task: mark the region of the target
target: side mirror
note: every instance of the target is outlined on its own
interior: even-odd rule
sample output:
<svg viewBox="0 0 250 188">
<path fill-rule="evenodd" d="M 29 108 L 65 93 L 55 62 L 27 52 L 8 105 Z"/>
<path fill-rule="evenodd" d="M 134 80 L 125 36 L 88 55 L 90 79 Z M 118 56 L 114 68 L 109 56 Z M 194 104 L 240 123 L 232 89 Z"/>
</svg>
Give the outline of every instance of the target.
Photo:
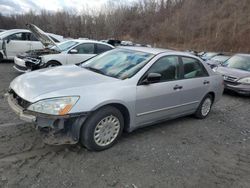
<svg viewBox="0 0 250 188">
<path fill-rule="evenodd" d="M 7 43 L 10 43 L 11 39 L 9 37 L 7 40 Z"/>
<path fill-rule="evenodd" d="M 143 85 L 147 85 L 148 84 L 160 82 L 162 75 L 158 73 L 149 73 L 146 77 L 142 82 Z"/>
<path fill-rule="evenodd" d="M 77 54 L 78 52 L 78 50 L 77 49 L 73 49 L 68 52 L 71 54 Z"/>
</svg>

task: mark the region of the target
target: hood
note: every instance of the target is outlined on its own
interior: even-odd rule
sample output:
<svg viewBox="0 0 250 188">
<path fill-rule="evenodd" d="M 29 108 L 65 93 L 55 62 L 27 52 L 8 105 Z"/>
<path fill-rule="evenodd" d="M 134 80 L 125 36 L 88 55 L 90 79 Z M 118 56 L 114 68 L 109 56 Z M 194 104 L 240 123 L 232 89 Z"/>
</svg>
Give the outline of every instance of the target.
<svg viewBox="0 0 250 188">
<path fill-rule="evenodd" d="M 42 49 L 32 50 L 22 53 L 18 54 L 17 57 L 21 58 L 21 59 L 29 57 L 33 58 L 37 58 L 44 55 L 53 54 L 57 54 L 62 53 L 54 49 L 48 48 L 45 49 Z"/>
<path fill-rule="evenodd" d="M 222 74 L 222 75 L 234 77 L 238 79 L 246 77 L 249 77 L 250 76 L 250 72 L 248 71 L 246 71 L 238 69 L 231 68 L 225 67 L 220 66 L 220 68 L 219 66 L 216 70 L 217 72 Z"/>
<path fill-rule="evenodd" d="M 30 102 L 35 102 L 33 99 L 41 95 L 56 91 L 67 89 L 70 89 L 78 87 L 83 87 L 92 86 L 100 84 L 105 84 L 120 81 L 120 80 L 110 77 L 105 76 L 91 71 L 80 67 L 75 65 L 68 66 L 61 66 L 53 68 L 48 68 L 39 70 L 24 74 L 18 77 L 11 82 L 10 88 L 14 90 L 17 95 L 26 100 Z M 81 93 L 72 93 L 72 95 L 78 95 Z M 65 96 L 63 92 L 60 92 L 61 96 Z"/>
<path fill-rule="evenodd" d="M 46 47 L 51 46 L 49 45 L 56 46 L 57 46 L 55 42 L 50 38 L 48 34 L 47 34 L 39 28 L 36 26 L 32 24 L 26 24 L 26 25 L 30 31 L 34 34 L 37 39 L 41 41 L 42 44 Z"/>
</svg>

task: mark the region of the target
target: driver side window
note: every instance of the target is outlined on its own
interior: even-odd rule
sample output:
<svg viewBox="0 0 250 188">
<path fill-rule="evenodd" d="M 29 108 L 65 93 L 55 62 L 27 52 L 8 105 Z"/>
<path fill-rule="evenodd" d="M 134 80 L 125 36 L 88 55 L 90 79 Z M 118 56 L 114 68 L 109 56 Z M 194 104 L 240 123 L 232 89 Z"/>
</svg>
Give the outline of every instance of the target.
<svg viewBox="0 0 250 188">
<path fill-rule="evenodd" d="M 157 73 L 161 74 L 161 78 L 160 82 L 162 82 L 176 80 L 180 79 L 180 67 L 179 63 L 178 56 L 165 56 L 167 57 L 163 57 L 158 60 L 152 65 L 148 71 L 148 73 Z"/>
</svg>

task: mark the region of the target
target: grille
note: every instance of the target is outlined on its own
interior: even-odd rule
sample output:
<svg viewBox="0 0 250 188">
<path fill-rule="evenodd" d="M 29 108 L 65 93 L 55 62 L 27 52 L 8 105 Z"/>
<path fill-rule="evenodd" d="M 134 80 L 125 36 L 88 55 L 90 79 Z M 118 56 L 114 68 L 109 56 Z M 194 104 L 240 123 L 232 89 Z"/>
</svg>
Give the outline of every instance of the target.
<svg viewBox="0 0 250 188">
<path fill-rule="evenodd" d="M 239 78 L 231 76 L 223 75 L 225 81 L 232 82 L 237 82 L 235 81 Z"/>
<path fill-rule="evenodd" d="M 223 82 L 227 85 L 234 85 L 235 86 L 240 84 L 236 82 L 232 82 L 224 80 L 226 81 Z"/>
<path fill-rule="evenodd" d="M 13 98 L 16 103 L 17 104 L 23 108 L 28 108 L 28 107 L 31 103 L 25 100 L 20 97 L 12 90 L 11 89 L 10 94 L 12 94 Z"/>
</svg>

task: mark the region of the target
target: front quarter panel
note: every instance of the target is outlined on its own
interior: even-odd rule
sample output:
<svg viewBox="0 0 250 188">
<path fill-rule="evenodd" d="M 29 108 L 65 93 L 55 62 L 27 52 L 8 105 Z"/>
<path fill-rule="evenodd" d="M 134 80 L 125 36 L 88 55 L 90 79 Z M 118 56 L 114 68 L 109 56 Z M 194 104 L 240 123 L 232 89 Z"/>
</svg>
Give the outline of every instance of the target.
<svg viewBox="0 0 250 188">
<path fill-rule="evenodd" d="M 50 61 L 56 61 L 62 64 L 63 65 L 67 64 L 66 63 L 66 59 L 65 54 L 61 53 L 59 54 L 55 54 L 47 55 L 43 56 L 44 62 L 45 64 L 49 62 Z"/>
<path fill-rule="evenodd" d="M 133 80 L 117 80 L 117 82 L 112 83 L 100 84 L 92 86 L 80 87 L 73 88 L 56 91 L 39 96 L 34 99 L 34 101 L 38 101 L 43 99 L 64 96 L 80 96 L 80 98 L 76 104 L 73 107 L 70 112 L 71 113 L 92 112 L 106 105 L 113 104 L 120 104 L 127 108 L 130 115 L 130 126 L 134 126 L 135 108 L 136 85 L 131 82 Z"/>
</svg>

